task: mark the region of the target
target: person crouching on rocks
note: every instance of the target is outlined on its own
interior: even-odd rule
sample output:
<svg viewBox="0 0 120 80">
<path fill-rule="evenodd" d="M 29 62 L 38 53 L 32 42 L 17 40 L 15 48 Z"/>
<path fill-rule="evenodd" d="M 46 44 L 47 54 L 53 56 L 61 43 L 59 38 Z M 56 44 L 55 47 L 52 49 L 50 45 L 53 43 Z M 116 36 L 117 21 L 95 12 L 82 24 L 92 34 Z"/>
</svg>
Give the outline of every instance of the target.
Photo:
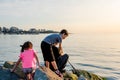
<svg viewBox="0 0 120 80">
<path fill-rule="evenodd" d="M 55 55 L 53 55 L 57 53 L 54 53 L 53 46 L 58 45 L 58 52 L 62 54 L 63 53 L 62 46 L 62 40 L 66 38 L 67 36 L 68 38 L 68 31 L 66 29 L 62 29 L 64 30 L 61 30 L 59 34 L 56 33 L 52 34 L 49 35 L 42 40 L 41 44 L 41 48 L 43 56 L 45 62 L 45 66 L 49 68 L 50 68 L 50 64 L 53 68 L 52 70 L 60 77 L 62 77 L 62 75 L 60 71 L 59 67 L 56 62 L 56 58 L 55 60 L 56 56 Z"/>
<path fill-rule="evenodd" d="M 21 47 L 21 52 L 19 58 L 17 62 L 14 66 L 12 70 L 11 68 L 11 72 L 14 72 L 16 68 L 19 64 L 21 61 L 22 63 L 22 69 L 25 74 L 25 80 L 33 80 L 35 71 L 37 66 L 36 63 L 37 63 L 40 68 L 39 60 L 37 56 L 37 54 L 33 48 L 33 44 L 30 42 L 29 41 L 25 42 L 22 46 L 21 44 L 22 49 Z"/>
</svg>

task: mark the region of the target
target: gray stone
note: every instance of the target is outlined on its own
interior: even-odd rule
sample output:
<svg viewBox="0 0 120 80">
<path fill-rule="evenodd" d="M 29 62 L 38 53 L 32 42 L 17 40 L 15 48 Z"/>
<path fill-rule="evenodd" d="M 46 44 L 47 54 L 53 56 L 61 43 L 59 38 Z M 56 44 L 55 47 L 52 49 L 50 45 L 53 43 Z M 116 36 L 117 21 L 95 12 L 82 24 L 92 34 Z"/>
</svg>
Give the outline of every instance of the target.
<svg viewBox="0 0 120 80">
<path fill-rule="evenodd" d="M 10 70 L 3 67 L 1 67 L 0 70 L 0 80 L 19 80 L 19 77 L 15 74 L 10 72 Z"/>
<path fill-rule="evenodd" d="M 35 73 L 34 80 L 64 80 L 62 78 L 57 75 L 52 71 L 48 68 L 44 67 L 40 68 L 42 69 L 37 69 Z"/>
</svg>

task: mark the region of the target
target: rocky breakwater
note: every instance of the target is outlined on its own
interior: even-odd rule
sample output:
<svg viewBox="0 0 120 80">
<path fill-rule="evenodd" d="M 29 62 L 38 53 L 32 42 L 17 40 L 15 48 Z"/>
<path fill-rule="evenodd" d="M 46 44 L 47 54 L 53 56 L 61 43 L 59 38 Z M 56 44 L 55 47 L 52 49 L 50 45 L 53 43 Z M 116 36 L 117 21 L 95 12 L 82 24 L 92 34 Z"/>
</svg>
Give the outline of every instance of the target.
<svg viewBox="0 0 120 80">
<path fill-rule="evenodd" d="M 92 73 L 90 73 L 84 70 L 71 70 L 71 72 L 67 72 L 67 71 L 64 73 L 63 74 L 64 79 L 63 79 L 59 77 L 52 71 L 48 68 L 47 68 L 44 66 L 40 67 L 42 68 L 36 70 L 34 78 L 34 80 L 108 80 L 100 76 L 96 75 Z M 4 66 L 0 66 L 0 80 L 24 80 L 24 76 L 25 76 L 23 72 L 22 73 L 21 64 L 17 67 L 14 73 L 11 73 L 10 70 L 15 64 L 15 62 L 7 61 L 2 65 Z"/>
</svg>

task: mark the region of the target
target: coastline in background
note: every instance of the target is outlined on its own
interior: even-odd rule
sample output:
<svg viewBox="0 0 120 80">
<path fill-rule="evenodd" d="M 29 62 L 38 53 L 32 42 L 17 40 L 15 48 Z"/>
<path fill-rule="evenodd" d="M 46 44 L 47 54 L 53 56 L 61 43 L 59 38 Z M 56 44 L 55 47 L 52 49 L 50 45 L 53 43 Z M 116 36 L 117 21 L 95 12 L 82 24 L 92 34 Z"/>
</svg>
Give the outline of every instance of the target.
<svg viewBox="0 0 120 80">
<path fill-rule="evenodd" d="M 20 28 L 14 27 L 7 28 L 5 27 L 0 27 L 0 34 L 34 34 L 47 33 L 58 33 L 58 31 L 50 30 L 42 29 L 38 29 L 32 28 L 28 30 L 18 29 Z"/>
</svg>

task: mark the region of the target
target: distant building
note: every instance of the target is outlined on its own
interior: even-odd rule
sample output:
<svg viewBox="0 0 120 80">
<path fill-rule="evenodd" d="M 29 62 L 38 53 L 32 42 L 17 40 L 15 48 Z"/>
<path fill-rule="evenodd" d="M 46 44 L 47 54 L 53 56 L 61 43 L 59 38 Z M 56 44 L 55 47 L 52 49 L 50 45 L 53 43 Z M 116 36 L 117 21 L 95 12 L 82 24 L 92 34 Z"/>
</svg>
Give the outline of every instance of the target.
<svg viewBox="0 0 120 80">
<path fill-rule="evenodd" d="M 19 29 L 16 27 L 11 27 L 9 31 L 9 33 L 14 33 L 12 34 L 16 33 L 19 34 Z"/>
</svg>

